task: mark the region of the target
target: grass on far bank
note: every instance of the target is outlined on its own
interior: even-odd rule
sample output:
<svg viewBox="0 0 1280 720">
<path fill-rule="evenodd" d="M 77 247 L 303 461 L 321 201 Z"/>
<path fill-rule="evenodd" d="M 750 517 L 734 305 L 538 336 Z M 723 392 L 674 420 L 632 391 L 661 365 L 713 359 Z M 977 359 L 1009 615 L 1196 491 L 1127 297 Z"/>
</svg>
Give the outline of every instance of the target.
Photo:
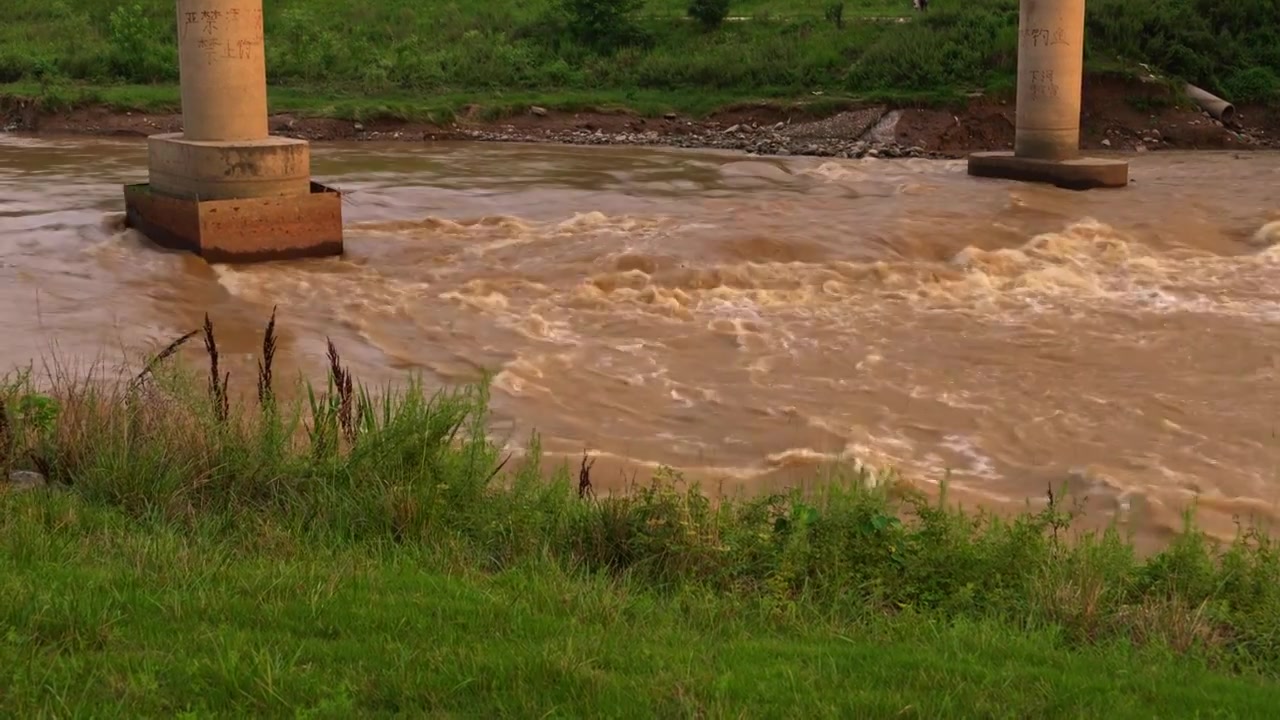
<svg viewBox="0 0 1280 720">
<path fill-rule="evenodd" d="M 905 98 L 941 103 L 975 90 L 1011 89 L 1017 54 L 1018 0 L 935 0 L 928 13 L 911 13 L 910 0 L 735 0 L 729 13 L 750 18 L 708 31 L 684 17 L 685 0 L 640 0 L 634 14 L 608 15 L 614 0 L 582 0 L 612 19 L 585 32 L 560 0 L 474 0 L 423 4 L 414 0 L 279 0 L 265 4 L 268 81 L 276 88 L 276 108 L 360 118 L 436 119 L 470 104 L 485 105 L 498 115 L 513 105 L 618 105 L 648 113 L 671 110 L 700 114 L 727 103 L 765 98 L 810 98 L 815 91 L 834 98 Z M 178 70 L 174 9 L 171 0 L 13 0 L 0 31 L 0 83 L 18 83 L 38 94 L 84 100 L 94 92 L 125 107 L 175 105 Z M 1239 104 L 1280 101 L 1280 19 L 1271 0 L 1152 0 L 1090 0 L 1085 61 L 1090 68 L 1147 62 L 1162 73 L 1192 81 Z M 903 16 L 910 22 L 872 22 L 868 17 Z M 838 4 L 844 8 L 839 23 L 826 11 Z"/>
<path fill-rule="evenodd" d="M 713 504 L 668 468 L 624 496 L 595 497 L 586 457 L 576 475 L 543 471 L 536 436 L 522 459 L 505 455 L 487 437 L 485 384 L 425 396 L 419 384 L 375 391 L 354 380 L 331 344 L 328 385 L 277 395 L 274 316 L 265 331 L 258 378 L 229 377 L 221 368 L 213 324 L 203 330 L 209 372 L 202 378 L 179 358 L 185 335 L 122 382 L 52 370 L 41 384 L 20 376 L 3 388 L 0 442 L 3 469 L 36 470 L 62 489 L 0 495 L 0 590 L 0 708 L 15 716 L 113 708 L 131 716 L 198 711 L 277 714 L 306 708 L 325 718 L 414 711 L 563 716 L 649 714 L 871 716 L 1259 716 L 1280 701 L 1280 553 L 1269 535 L 1247 530 L 1230 547 L 1218 548 L 1192 526 L 1165 551 L 1141 560 L 1120 534 L 1074 535 L 1062 503 L 1012 520 L 961 513 L 919 497 L 892 477 L 849 472 L 814 494 L 787 493 Z M 249 391 L 240 401 L 227 385 Z"/>
<path fill-rule="evenodd" d="M 799 98 L 785 89 L 763 90 L 748 97 L 734 92 L 569 90 L 549 92 L 527 91 L 417 95 L 403 92 L 371 95 L 330 90 L 318 91 L 285 87 L 269 87 L 269 112 L 308 117 L 368 122 L 378 120 L 445 124 L 475 109 L 480 119 L 495 120 L 526 112 L 534 105 L 558 112 L 625 111 L 655 119 L 673 111 L 687 117 L 702 118 L 719 111 L 747 104 L 766 103 L 773 106 L 803 109 L 807 113 L 820 116 L 865 102 L 888 102 L 921 106 L 951 102 L 959 99 L 943 93 L 887 93 L 863 95 L 824 95 Z M 24 81 L 0 85 L 0 106 L 6 97 L 39 101 L 43 112 L 69 111 L 83 107 L 104 107 L 118 112 L 171 113 L 180 112 L 180 93 L 177 85 L 80 85 L 67 82 L 39 83 Z"/>
</svg>

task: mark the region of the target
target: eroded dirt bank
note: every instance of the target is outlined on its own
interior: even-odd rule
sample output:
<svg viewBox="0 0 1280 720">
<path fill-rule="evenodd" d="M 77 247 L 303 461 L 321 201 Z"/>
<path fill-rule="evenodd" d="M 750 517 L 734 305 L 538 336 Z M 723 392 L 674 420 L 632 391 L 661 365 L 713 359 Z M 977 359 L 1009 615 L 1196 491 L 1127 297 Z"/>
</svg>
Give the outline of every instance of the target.
<svg viewBox="0 0 1280 720">
<path fill-rule="evenodd" d="M 439 125 L 388 120 L 362 122 L 279 113 L 271 117 L 271 129 L 276 134 L 315 141 L 358 140 L 544 142 L 589 145 L 653 145 L 739 150 L 764 155 L 926 157 L 961 156 L 969 152 L 1012 148 L 1016 107 L 1012 97 L 974 96 L 961 105 L 943 108 L 872 104 L 820 111 L 811 106 L 770 103 L 741 104 L 698 119 L 672 114 L 654 119 L 625 111 L 562 112 L 531 106 L 521 113 L 495 120 L 486 119 L 478 106 L 460 114 L 453 123 Z M 1280 110 L 1239 106 L 1236 124 L 1228 128 L 1193 106 L 1179 105 L 1164 85 L 1113 76 L 1089 76 L 1083 94 L 1081 145 L 1090 150 L 1144 151 L 1166 149 L 1263 149 L 1280 147 Z M 46 113 L 37 102 L 15 98 L 0 99 L 0 115 L 5 129 L 54 135 L 140 136 L 181 130 L 180 113 L 123 112 L 100 106 Z"/>
</svg>

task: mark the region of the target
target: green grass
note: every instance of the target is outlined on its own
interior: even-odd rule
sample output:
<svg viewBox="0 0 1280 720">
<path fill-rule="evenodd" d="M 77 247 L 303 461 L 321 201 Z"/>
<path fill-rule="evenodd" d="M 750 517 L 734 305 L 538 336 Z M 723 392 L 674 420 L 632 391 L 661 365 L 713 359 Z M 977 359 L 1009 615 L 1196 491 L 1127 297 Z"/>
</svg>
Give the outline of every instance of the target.
<svg viewBox="0 0 1280 720">
<path fill-rule="evenodd" d="M 259 378 L 229 376 L 221 365 L 213 325 L 205 322 L 206 377 L 177 340 L 136 375 L 21 374 L 0 389 L 0 469 L 38 469 L 57 488 L 0 497 L 0 705 L 6 715 L 77 714 L 172 716 L 176 714 L 356 716 L 424 713 L 475 716 L 729 716 L 1262 717 L 1280 700 L 1280 549 L 1266 533 L 1248 530 L 1222 548 L 1190 525 L 1165 551 L 1140 558 L 1120 533 L 1075 534 L 1062 497 L 1042 511 L 1004 520 L 929 502 L 889 473 L 838 472 L 818 490 L 728 500 L 716 505 L 666 467 L 622 496 L 594 497 L 587 459 L 574 481 L 568 468 L 543 468 L 536 435 L 518 458 L 488 440 L 485 384 L 426 394 L 419 383 L 370 391 L 350 376 L 333 345 L 327 386 L 287 383 L 273 376 L 275 318 L 264 333 Z"/>
<path fill-rule="evenodd" d="M 1167 651 L 1112 643 L 1075 648 L 1052 629 L 1022 630 L 994 620 L 911 615 L 843 619 L 806 611 L 782 618 L 757 603 L 695 592 L 661 595 L 642 583 L 566 571 L 554 562 L 531 560 L 498 573 L 481 573 L 416 547 L 342 547 L 251 523 L 235 530 L 178 531 L 152 522 L 139 522 L 71 496 L 0 497 L 0 554 L 5 564 L 0 611 L 0 712 L 7 716 L 141 717 L 208 716 L 378 717 L 393 714 L 480 717 L 1008 717 L 1268 717 L 1280 699 L 1280 684 L 1221 674 Z"/>
<path fill-rule="evenodd" d="M 277 107 L 290 110 L 331 110 L 343 117 L 383 116 L 413 119 L 444 117 L 468 104 L 492 105 L 497 115 L 516 102 L 549 106 L 602 101 L 656 113 L 658 107 L 704 113 L 714 104 L 766 98 L 806 98 L 819 91 L 828 96 L 946 101 L 979 89 L 1008 91 L 1016 66 L 1017 0 L 977 0 L 938 4 L 925 15 L 912 13 L 906 0 L 849 0 L 842 28 L 826 18 L 827 0 L 737 0 L 730 12 L 752 18 L 707 32 L 683 18 L 684 0 L 642 0 L 636 14 L 584 31 L 552 0 L 473 0 L 423 4 L 414 0 L 280 0 L 266 4 L 268 72 Z M 12 0 L 0 36 L 0 82 L 54 101 L 90 101 L 99 94 L 128 106 L 176 99 L 177 62 L 173 4 L 168 0 Z M 1275 102 L 1280 93 L 1280 15 L 1273 0 L 1222 3 L 1215 0 L 1093 0 L 1089 3 L 1087 63 L 1098 68 L 1146 62 L 1173 76 L 1189 79 L 1238 103 Z M 906 14 L 907 23 L 863 22 L 867 18 Z M 161 86 L 153 93 L 136 89 L 138 84 Z"/>
<path fill-rule="evenodd" d="M 857 95 L 843 93 L 799 98 L 785 89 L 764 89 L 749 96 L 734 92 L 569 90 L 469 93 L 457 92 L 423 95 L 400 92 L 372 96 L 337 90 L 321 93 L 284 87 L 269 87 L 269 112 L 301 116 L 362 121 L 382 120 L 443 123 L 478 107 L 480 120 L 493 120 L 524 112 L 534 105 L 559 112 L 624 111 L 652 118 L 675 112 L 698 118 L 748 103 L 800 109 L 818 116 L 863 102 L 890 102 L 900 104 L 931 105 L 955 100 L 949 93 L 880 92 Z M 86 106 L 102 106 L 118 111 L 169 113 L 181 111 L 178 86 L 125 84 L 105 86 L 81 86 L 62 83 L 46 84 L 24 81 L 0 85 L 0 98 L 40 98 L 45 111 L 65 111 Z"/>
</svg>

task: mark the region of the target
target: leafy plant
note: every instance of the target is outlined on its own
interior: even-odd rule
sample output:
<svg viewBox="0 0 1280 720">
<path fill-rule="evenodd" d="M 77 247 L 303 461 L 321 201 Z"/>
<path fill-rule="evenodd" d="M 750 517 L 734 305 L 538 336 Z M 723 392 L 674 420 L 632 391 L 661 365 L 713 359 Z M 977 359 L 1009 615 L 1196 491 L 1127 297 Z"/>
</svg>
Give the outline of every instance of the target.
<svg viewBox="0 0 1280 720">
<path fill-rule="evenodd" d="M 843 29 L 844 25 L 844 1 L 831 4 L 824 9 L 824 16 L 826 20 L 830 22 L 838 29 Z"/>
<path fill-rule="evenodd" d="M 567 18 L 568 29 L 578 42 L 599 52 L 614 50 L 637 42 L 642 35 L 634 14 L 643 6 L 643 0 L 561 0 L 561 7 Z"/>
<path fill-rule="evenodd" d="M 691 0 L 687 10 L 689 16 L 700 24 L 704 30 L 711 31 L 721 26 L 728 15 L 730 8 L 730 0 Z"/>
<path fill-rule="evenodd" d="M 43 435 L 53 432 L 59 414 L 59 405 L 56 399 L 46 394 L 32 392 L 24 394 L 18 402 L 18 412 L 20 420 L 29 428 Z"/>
<path fill-rule="evenodd" d="M 1223 92 L 1231 102 L 1245 104 L 1264 104 L 1271 103 L 1280 98 L 1280 76 L 1269 67 L 1256 66 L 1235 72 L 1224 80 L 1222 84 Z"/>
<path fill-rule="evenodd" d="M 148 82 L 177 79 L 176 47 L 161 45 L 159 41 L 164 36 L 159 26 L 146 12 L 140 3 L 115 7 L 108 17 L 108 39 L 110 50 L 110 65 L 113 72 L 120 79 L 137 82 Z"/>
</svg>

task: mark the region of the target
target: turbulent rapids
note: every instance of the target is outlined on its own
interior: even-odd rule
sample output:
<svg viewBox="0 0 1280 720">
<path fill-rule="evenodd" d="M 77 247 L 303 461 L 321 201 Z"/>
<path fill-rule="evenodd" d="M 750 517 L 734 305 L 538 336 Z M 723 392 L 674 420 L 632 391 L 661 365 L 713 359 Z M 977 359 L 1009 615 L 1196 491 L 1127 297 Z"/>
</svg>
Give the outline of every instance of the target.
<svg viewBox="0 0 1280 720">
<path fill-rule="evenodd" d="M 1196 499 L 1208 528 L 1227 535 L 1234 516 L 1276 519 L 1279 496 L 1273 414 L 1280 391 L 1280 207 L 1271 191 L 1280 179 L 1280 156 L 1204 153 L 1139 155 L 1125 191 L 1081 193 L 968 178 L 962 161 L 756 158 L 730 153 L 454 144 L 316 146 L 316 175 L 346 192 L 347 258 L 230 268 L 155 250 L 121 225 L 118 191 L 145 166 L 141 142 L 0 140 L 0 250 L 7 367 L 50 352 L 88 359 L 169 340 L 211 313 L 247 370 L 270 307 L 281 307 L 281 358 L 307 374 L 323 372 L 325 335 L 333 338 L 358 376 L 372 382 L 395 381 L 412 369 L 439 383 L 468 382 L 492 372 L 499 434 L 520 445 L 535 428 L 553 454 L 600 453 L 601 486 L 658 463 L 679 467 L 711 486 L 747 492 L 816 480 L 835 460 L 896 467 L 925 488 L 948 476 L 958 499 L 996 508 L 1040 503 L 1047 485 L 1070 485 L 1098 525 L 1116 516 L 1150 540 L 1179 527 L 1181 511 Z"/>
</svg>

